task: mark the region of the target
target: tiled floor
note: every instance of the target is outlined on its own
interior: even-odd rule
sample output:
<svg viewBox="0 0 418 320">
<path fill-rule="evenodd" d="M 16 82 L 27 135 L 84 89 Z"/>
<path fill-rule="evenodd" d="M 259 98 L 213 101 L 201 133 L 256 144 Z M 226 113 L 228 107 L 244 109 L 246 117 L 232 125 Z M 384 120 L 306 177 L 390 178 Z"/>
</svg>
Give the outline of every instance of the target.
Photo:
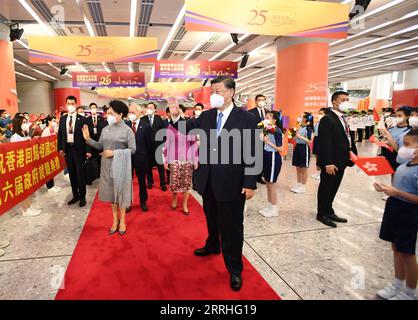
<svg viewBox="0 0 418 320">
<path fill-rule="evenodd" d="M 349 224 L 340 224 L 337 229 L 331 229 L 315 221 L 316 209 L 316 193 L 318 181 L 309 178 L 307 193 L 303 195 L 297 195 L 288 191 L 295 183 L 295 170 L 291 166 L 291 159 L 286 159 L 279 178 L 279 218 L 265 218 L 256 212 L 266 203 L 265 187 L 260 184 L 255 198 L 248 203 L 245 218 L 245 237 L 244 252 L 246 256 L 283 299 L 375 299 L 375 292 L 391 280 L 393 267 L 390 246 L 377 238 L 384 206 L 381 196 L 372 189 L 373 178 L 368 177 L 357 168 L 350 168 L 347 172 L 335 203 L 337 213 L 349 219 Z M 38 217 L 24 219 L 16 208 L 0 217 L 0 238 L 9 240 L 11 244 L 6 250 L 6 255 L 0 258 L 0 299 L 53 299 L 76 244 L 90 208 L 67 207 L 65 203 L 68 199 L 70 192 L 69 181 L 61 176 L 55 180 L 63 189 L 60 193 L 51 194 L 43 190 L 38 191 L 34 198 L 35 207 L 44 209 L 44 213 Z M 376 154 L 376 149 L 367 142 L 358 147 L 361 155 Z M 91 205 L 97 185 L 88 188 L 87 202 Z M 388 176 L 382 179 L 388 184 Z"/>
</svg>

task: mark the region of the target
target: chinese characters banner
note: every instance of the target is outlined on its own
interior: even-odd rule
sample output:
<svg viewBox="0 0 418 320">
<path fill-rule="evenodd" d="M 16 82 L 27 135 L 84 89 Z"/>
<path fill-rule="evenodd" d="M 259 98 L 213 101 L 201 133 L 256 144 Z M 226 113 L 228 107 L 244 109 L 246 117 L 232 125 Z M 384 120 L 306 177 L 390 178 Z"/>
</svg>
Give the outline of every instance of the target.
<svg viewBox="0 0 418 320">
<path fill-rule="evenodd" d="M 209 78 L 215 78 L 219 76 L 228 76 L 233 78 L 237 78 L 238 63 L 231 61 L 187 61 L 167 60 L 159 61 L 155 64 L 155 76 L 159 78 L 202 78 L 200 79 Z"/>
<path fill-rule="evenodd" d="M 142 72 L 114 72 L 110 73 L 104 72 L 78 73 L 74 72 L 72 74 L 72 86 L 75 87 L 145 87 L 145 74 Z"/>
<path fill-rule="evenodd" d="M 88 63 L 114 62 L 121 63 L 135 62 L 150 63 L 155 62 L 158 54 L 157 38 L 151 37 L 99 37 L 77 36 L 58 36 L 54 37 L 46 36 L 28 36 L 29 53 L 30 63 L 75 63 L 73 62 Z"/>
<path fill-rule="evenodd" d="M 55 136 L 51 136 L 22 142 L 0 144 L 0 215 L 4 213 L 25 199 L 63 170 L 65 167 L 65 160 L 57 153 L 57 141 Z"/>
<path fill-rule="evenodd" d="M 333 38 L 346 38 L 349 27 L 348 19 L 350 8 L 348 4 L 313 1 L 291 0 L 227 0 L 186 0 L 185 27 L 187 31 L 218 32 L 280 36 Z"/>
<path fill-rule="evenodd" d="M 109 98 L 120 99 L 137 98 L 142 97 L 145 93 L 145 88 L 128 88 L 116 87 L 114 88 L 101 88 L 97 89 L 97 91 L 100 96 L 104 96 Z"/>
</svg>

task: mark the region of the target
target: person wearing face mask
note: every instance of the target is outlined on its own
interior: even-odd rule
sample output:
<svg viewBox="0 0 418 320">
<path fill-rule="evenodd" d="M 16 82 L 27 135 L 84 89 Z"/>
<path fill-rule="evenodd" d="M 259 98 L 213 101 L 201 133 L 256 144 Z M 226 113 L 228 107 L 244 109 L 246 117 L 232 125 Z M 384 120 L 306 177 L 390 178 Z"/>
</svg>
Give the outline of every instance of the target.
<svg viewBox="0 0 418 320">
<path fill-rule="evenodd" d="M 114 100 L 109 103 L 109 107 L 107 120 L 109 125 L 104 128 L 98 142 L 91 138 L 89 126 L 84 125 L 83 130 L 83 136 L 89 145 L 102 152 L 102 162 L 99 186 L 99 197 L 100 201 L 112 203 L 113 223 L 109 231 L 109 235 L 114 235 L 117 231 L 122 237 L 126 232 L 127 228 L 125 219 L 126 209 L 132 205 L 132 162 L 131 164 L 132 156 L 136 151 L 135 136 L 131 129 L 126 124 L 123 119 L 128 115 L 129 109 L 127 105 L 121 101 Z"/>
<path fill-rule="evenodd" d="M 392 186 L 384 185 L 377 183 L 374 184 L 376 191 L 385 193 L 389 197 L 387 200 L 380 230 L 380 239 L 391 243 L 393 253 L 394 265 L 394 278 L 393 282 L 383 289 L 378 291 L 377 294 L 380 298 L 390 300 L 416 300 L 416 290 L 418 279 L 418 268 L 416 256 L 416 250 L 418 226 L 418 129 L 414 129 L 407 133 L 403 139 L 403 145 L 399 150 L 399 154 L 407 161 L 397 168 L 394 176 Z"/>
<path fill-rule="evenodd" d="M 5 112 L 7 111 L 3 109 L 0 109 L 0 134 L 3 134 L 7 140 L 8 139 L 12 136 L 13 133 L 9 128 L 9 127 L 13 121 L 9 113 Z"/>
<path fill-rule="evenodd" d="M 76 110 L 77 114 L 83 117 L 85 117 L 85 114 L 84 107 L 80 106 L 76 108 Z"/>
<path fill-rule="evenodd" d="M 386 143 L 395 150 L 392 152 L 386 148 L 382 148 L 382 154 L 388 161 L 391 165 L 394 170 L 396 170 L 400 163 L 397 160 L 397 155 L 398 151 L 403 145 L 403 137 L 412 129 L 408 122 L 409 118 L 411 114 L 412 108 L 407 106 L 404 106 L 396 110 L 395 116 L 396 115 L 395 121 L 397 125 L 389 129 L 383 128 L 378 130 Z"/>
<path fill-rule="evenodd" d="M 60 118 L 58 134 L 58 150 L 62 156 L 65 156 L 66 162 L 71 184 L 73 197 L 67 204 L 72 205 L 78 202 L 80 207 L 84 207 L 86 204 L 86 182 L 84 176 L 83 166 L 87 159 L 92 156 L 92 152 L 91 147 L 86 145 L 86 142 L 83 136 L 82 128 L 86 123 L 86 118 L 81 116 L 76 113 L 77 98 L 73 96 L 68 96 L 66 99 L 68 114 Z M 92 127 L 88 126 L 91 131 L 90 136 L 93 136 L 93 131 Z"/>
<path fill-rule="evenodd" d="M 205 149 L 209 161 L 200 161 L 197 180 L 197 189 L 203 200 L 203 207 L 206 218 L 208 233 L 205 246 L 194 251 L 195 256 L 205 256 L 221 253 L 221 247 L 225 264 L 230 276 L 230 286 L 232 290 L 237 291 L 241 289 L 243 282 L 241 273 L 243 269 L 242 254 L 244 228 L 243 223 L 245 202 L 253 197 L 255 193 L 257 178 L 262 169 L 262 145 L 257 132 L 257 124 L 255 116 L 249 112 L 236 106 L 233 101 L 236 85 L 232 78 L 222 76 L 211 80 L 211 92 L 210 103 L 213 108 L 202 113 L 199 118 L 189 120 L 187 124 L 189 130 L 197 128 L 203 131 L 201 135 L 205 134 L 207 141 L 200 147 Z M 240 148 L 236 148 L 236 143 L 229 138 L 226 148 L 222 146 L 232 130 L 241 134 L 242 139 Z M 250 153 L 255 162 L 245 161 Z M 260 170 L 247 170 L 255 167 Z"/>
<path fill-rule="evenodd" d="M 30 125 L 25 117 L 21 116 L 18 116 L 13 119 L 13 134 L 10 139 L 10 143 L 17 142 L 27 141 L 31 139 L 29 135 L 29 129 Z M 22 201 L 21 202 L 23 212 L 23 216 L 28 217 L 38 216 L 41 212 L 41 210 L 36 209 L 32 207 L 30 197 L 29 197 Z"/>
<path fill-rule="evenodd" d="M 48 115 L 46 119 L 46 126 L 47 126 L 43 131 L 41 137 L 47 137 L 52 136 L 57 134 L 58 130 L 58 126 L 55 115 Z M 49 192 L 57 192 L 61 191 L 61 188 L 59 187 L 54 186 L 54 179 L 51 179 L 51 180 L 47 182 L 46 186 Z"/>
<path fill-rule="evenodd" d="M 312 153 L 316 156 L 316 160 L 317 162 L 319 147 L 318 148 L 319 143 L 318 132 L 319 124 L 322 118 L 329 112 L 329 108 L 321 108 L 319 111 L 318 120 L 315 124 L 314 126 L 313 151 Z M 317 180 L 320 180 L 320 173 L 321 169 L 316 162 L 316 168 L 318 172 L 312 175 L 312 179 L 313 178 Z"/>
<path fill-rule="evenodd" d="M 195 119 L 196 118 L 198 118 L 202 113 L 204 109 L 204 105 L 201 103 L 197 103 L 194 107 L 194 111 L 193 111 Z"/>
<path fill-rule="evenodd" d="M 129 109 L 128 120 L 124 122 L 132 129 L 135 136 L 136 144 L 136 151 L 132 158 L 132 176 L 136 175 L 138 179 L 140 206 L 142 211 L 146 212 L 149 210 L 147 205 L 148 195 L 146 181 L 146 177 L 152 153 L 152 137 L 151 128 L 149 124 L 140 121 L 141 112 L 140 109 L 141 107 L 135 104 L 130 104 Z M 127 207 L 126 212 L 127 213 L 131 212 L 131 207 Z"/>
<path fill-rule="evenodd" d="M 253 114 L 256 118 L 257 123 L 258 123 L 262 122 L 265 118 L 267 102 L 266 104 L 266 98 L 264 95 L 258 94 L 260 95 L 256 95 L 255 99 L 256 107 L 249 110 L 248 111 Z M 260 174 L 257 179 L 257 183 L 264 184 L 265 184 L 265 182 L 262 174 Z"/>
<path fill-rule="evenodd" d="M 93 133 L 92 138 L 93 140 L 98 141 L 100 137 L 102 131 L 104 127 L 108 125 L 107 121 L 100 115 L 98 113 L 97 108 L 97 104 L 93 102 L 94 103 L 90 103 L 89 107 L 91 115 L 90 116 L 86 118 L 86 121 L 87 125 L 93 129 Z M 98 163 L 98 176 L 100 176 L 101 157 L 99 152 L 95 149 L 94 148 L 91 150 L 92 156 L 92 158 L 97 159 Z"/>
<path fill-rule="evenodd" d="M 153 167 L 156 166 L 158 171 L 160 182 L 160 186 L 162 191 L 167 191 L 164 166 L 156 162 L 155 157 L 162 158 L 161 154 L 156 155 L 156 153 L 159 149 L 159 146 L 165 142 L 163 141 L 156 141 L 156 135 L 158 131 L 166 128 L 163 120 L 160 115 L 156 114 L 157 107 L 155 103 L 150 103 L 147 105 L 146 114 L 139 120 L 151 126 L 152 132 L 152 137 L 153 145 L 152 154 L 148 170 L 147 177 L 148 188 L 152 189 L 154 183 L 153 172 Z"/>
<path fill-rule="evenodd" d="M 318 148 L 318 157 L 317 162 L 321 170 L 320 182 L 318 190 L 318 202 L 317 220 L 326 225 L 334 228 L 337 227 L 336 222 L 347 223 L 346 219 L 337 216 L 333 208 L 333 202 L 343 178 L 345 170 L 347 166 L 353 166 L 354 164 L 350 159 L 350 151 L 357 154 L 355 142 L 351 139 L 349 126 L 347 122 L 345 113 L 350 112 L 349 93 L 342 91 L 337 91 L 332 95 L 331 100 L 333 107 L 331 111 L 321 119 L 318 130 L 319 143 Z"/>
</svg>

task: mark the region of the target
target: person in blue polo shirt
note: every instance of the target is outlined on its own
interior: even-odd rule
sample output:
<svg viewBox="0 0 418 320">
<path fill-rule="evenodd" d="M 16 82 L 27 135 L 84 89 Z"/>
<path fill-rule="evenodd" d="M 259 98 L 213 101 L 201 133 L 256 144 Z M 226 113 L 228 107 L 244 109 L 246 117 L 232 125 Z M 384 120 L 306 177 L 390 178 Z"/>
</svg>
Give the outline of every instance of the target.
<svg viewBox="0 0 418 320">
<path fill-rule="evenodd" d="M 394 255 L 395 278 L 392 284 L 377 292 L 378 296 L 384 299 L 395 300 L 415 300 L 416 296 L 416 289 L 418 278 L 418 266 L 416 258 L 416 247 L 418 227 L 418 129 L 414 129 L 405 135 L 402 146 L 398 152 L 401 157 L 408 161 L 398 167 L 393 178 L 393 186 L 388 186 L 375 183 L 374 186 L 378 192 L 383 192 L 389 196 L 386 205 L 380 232 L 380 239 L 391 242 Z"/>
</svg>

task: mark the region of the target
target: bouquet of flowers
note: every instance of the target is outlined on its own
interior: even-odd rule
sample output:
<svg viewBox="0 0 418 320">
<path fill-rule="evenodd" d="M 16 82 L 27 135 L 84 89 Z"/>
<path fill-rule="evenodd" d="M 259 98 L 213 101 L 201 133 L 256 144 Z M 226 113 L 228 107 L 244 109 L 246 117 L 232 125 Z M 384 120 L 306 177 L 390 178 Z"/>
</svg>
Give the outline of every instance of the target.
<svg viewBox="0 0 418 320">
<path fill-rule="evenodd" d="M 276 126 L 271 124 L 269 120 L 266 119 L 259 123 L 258 124 L 257 126 L 258 128 L 263 130 L 263 133 L 265 136 L 269 134 L 273 134 L 276 132 L 277 128 Z"/>
<path fill-rule="evenodd" d="M 293 139 L 296 135 L 298 130 L 297 127 L 292 127 L 294 128 L 290 128 L 288 131 L 288 139 Z"/>
</svg>

